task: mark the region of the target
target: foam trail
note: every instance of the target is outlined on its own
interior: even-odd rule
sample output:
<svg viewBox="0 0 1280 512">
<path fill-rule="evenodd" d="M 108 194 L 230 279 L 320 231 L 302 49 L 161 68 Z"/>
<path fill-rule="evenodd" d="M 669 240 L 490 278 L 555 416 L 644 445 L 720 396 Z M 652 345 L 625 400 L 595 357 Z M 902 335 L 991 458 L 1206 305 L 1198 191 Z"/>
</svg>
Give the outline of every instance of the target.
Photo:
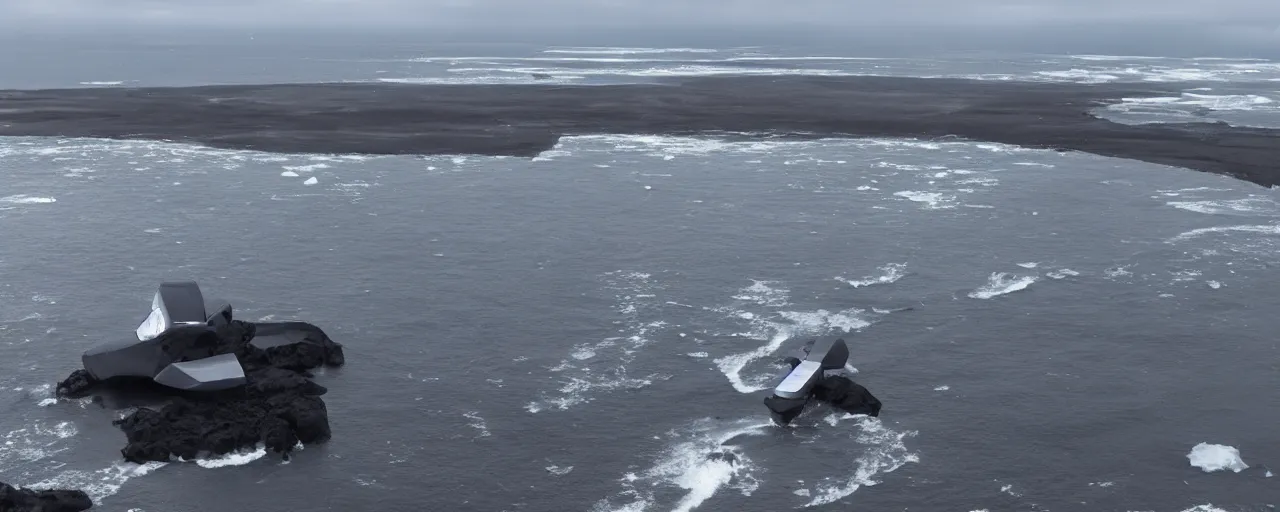
<svg viewBox="0 0 1280 512">
<path fill-rule="evenodd" d="M 788 340 L 800 335 L 824 333 L 838 330 L 846 333 L 869 326 L 870 322 L 857 317 L 863 310 L 854 308 L 834 313 L 826 310 L 820 310 L 809 312 L 798 312 L 790 311 L 777 313 L 781 318 L 791 322 L 786 323 L 762 319 L 746 312 L 753 324 L 753 332 L 748 334 L 749 338 L 767 340 L 766 344 L 746 353 L 729 355 L 713 360 L 721 371 L 728 379 L 735 389 L 741 393 L 753 393 L 769 388 L 768 380 L 777 376 L 770 374 L 745 377 L 741 374 L 747 366 L 774 353 Z"/>
<path fill-rule="evenodd" d="M 650 273 L 615 271 L 607 273 L 604 277 L 609 288 L 615 292 L 614 311 L 620 315 L 618 334 L 599 341 L 576 344 L 567 357 L 549 371 L 567 374 L 556 393 L 542 393 L 541 400 L 531 402 L 524 408 L 533 414 L 549 408 L 563 410 L 591 401 L 593 392 L 643 388 L 667 376 L 652 374 L 641 377 L 634 377 L 628 374 L 627 365 L 643 347 L 653 342 L 652 335 L 668 326 L 661 318 L 664 302 L 656 297 L 662 286 L 654 281 Z M 612 361 L 602 362 L 599 354 L 611 354 L 617 357 Z"/>
<path fill-rule="evenodd" d="M 141 465 L 133 463 L 121 462 L 100 470 L 90 471 L 70 470 L 29 486 L 33 489 L 79 489 L 85 491 L 94 502 L 98 503 L 103 499 L 117 493 L 125 482 L 133 478 L 145 475 L 168 464 L 167 463 L 151 462 Z"/>
<path fill-rule="evenodd" d="M 853 280 L 837 277 L 835 279 L 846 283 L 855 288 L 857 288 L 879 284 L 890 284 L 895 282 L 902 278 L 905 274 L 906 263 L 891 263 L 880 267 L 882 274 L 878 276 L 871 276 L 858 280 Z"/>
<path fill-rule="evenodd" d="M 622 478 L 624 491 L 618 495 L 631 497 L 632 501 L 618 506 L 612 505 L 609 499 L 600 500 L 592 510 L 596 512 L 643 512 L 656 505 L 657 497 L 653 490 L 637 488 L 637 484 L 648 484 L 649 488 L 674 486 L 687 491 L 671 509 L 674 512 L 689 512 L 702 505 L 722 488 L 731 487 L 748 496 L 758 488 L 760 482 L 751 474 L 758 468 L 740 447 L 728 443 L 741 436 L 762 434 L 772 427 L 771 423 L 748 418 L 728 423 L 706 419 L 697 421 L 686 435 L 689 437 L 667 448 L 652 467 L 639 474 L 629 473 Z"/>
<path fill-rule="evenodd" d="M 1276 214 L 1280 207 L 1274 200 L 1260 198 L 1246 198 L 1242 199 L 1217 201 L 1174 201 L 1165 204 L 1173 207 L 1202 214 Z"/>
<path fill-rule="evenodd" d="M 863 486 L 870 486 L 881 483 L 873 478 L 877 475 L 893 472 L 907 463 L 919 462 L 919 455 L 909 451 L 905 445 L 904 440 L 918 433 L 914 431 L 897 432 L 888 428 L 877 418 L 861 415 L 845 415 L 841 419 L 855 419 L 857 423 L 858 433 L 855 439 L 859 444 L 868 445 L 868 450 L 856 459 L 856 469 L 848 479 L 842 482 L 829 482 L 819 485 L 816 494 L 804 507 L 813 507 L 833 503 L 851 495 Z"/>
<path fill-rule="evenodd" d="M 1037 276 L 1027 276 L 1019 277 L 1006 273 L 1000 272 L 991 274 L 987 284 L 969 293 L 968 297 L 979 299 L 988 299 L 1025 289 L 1038 280 Z"/>
<path fill-rule="evenodd" d="M 196 459 L 195 463 L 201 467 L 206 468 L 216 468 L 245 465 L 262 458 L 266 455 L 266 448 L 263 443 L 259 443 L 256 447 L 239 450 L 215 457 Z"/>
<path fill-rule="evenodd" d="M 22 194 L 18 195 L 13 195 L 0 198 L 0 203 L 19 204 L 44 204 L 56 202 L 56 199 L 51 197 L 38 197 Z"/>
<path fill-rule="evenodd" d="M 1184 241 L 1204 235 L 1228 232 L 1244 232 L 1274 235 L 1280 235 L 1280 224 L 1272 225 L 1250 225 L 1224 226 L 1195 229 L 1180 234 L 1170 239 L 1171 242 Z"/>
</svg>

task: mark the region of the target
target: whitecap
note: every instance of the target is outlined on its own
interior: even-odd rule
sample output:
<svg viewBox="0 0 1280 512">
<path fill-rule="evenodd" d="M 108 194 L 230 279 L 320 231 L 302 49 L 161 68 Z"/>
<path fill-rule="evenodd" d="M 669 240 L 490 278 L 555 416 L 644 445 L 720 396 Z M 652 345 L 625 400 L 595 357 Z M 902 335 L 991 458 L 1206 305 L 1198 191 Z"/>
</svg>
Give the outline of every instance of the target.
<svg viewBox="0 0 1280 512">
<path fill-rule="evenodd" d="M 198 458 L 194 461 L 198 466 L 211 469 L 216 468 L 245 465 L 262 458 L 266 455 L 266 446 L 260 442 L 257 446 L 238 450 L 217 456 L 202 458 Z"/>
<path fill-rule="evenodd" d="M 48 197 L 31 196 L 29 195 L 21 194 L 19 195 L 13 195 L 0 198 L 0 203 L 19 204 L 46 204 L 56 202 L 56 198 Z"/>
<path fill-rule="evenodd" d="M 833 478 L 827 478 L 815 488 L 815 496 L 804 506 L 809 507 L 830 504 L 850 496 L 861 487 L 876 485 L 881 482 L 874 480 L 876 476 L 892 472 L 908 463 L 920 462 L 918 454 L 911 452 L 906 446 L 904 440 L 918 434 L 914 431 L 897 432 L 886 427 L 878 418 L 859 415 L 846 415 L 841 419 L 856 419 L 858 431 L 854 441 L 867 446 L 867 450 L 855 460 L 855 468 L 853 474 L 843 481 Z"/>
<path fill-rule="evenodd" d="M 726 423 L 704 418 L 695 422 L 683 435 L 683 439 L 664 449 L 655 464 L 643 472 L 626 474 L 619 479 L 624 490 L 611 499 L 605 499 L 596 503 L 592 511 L 642 511 L 657 504 L 660 499 L 655 490 L 674 487 L 685 491 L 678 501 L 662 506 L 676 512 L 689 512 L 699 507 L 723 488 L 732 488 L 748 496 L 758 488 L 759 480 L 753 475 L 758 468 L 739 446 L 729 444 L 732 440 L 741 436 L 763 434 L 773 424 L 745 419 Z M 626 500 L 623 504 L 614 506 L 611 502 L 620 498 Z"/>
<path fill-rule="evenodd" d="M 1038 280 L 1037 276 L 1018 276 L 1002 272 L 997 273 L 992 273 L 989 278 L 987 284 L 969 293 L 968 297 L 979 299 L 988 299 L 1025 289 Z"/>
<path fill-rule="evenodd" d="M 857 280 L 846 279 L 841 277 L 836 277 L 835 279 L 846 283 L 855 288 L 865 287 L 877 284 L 891 284 L 901 279 L 905 274 L 906 263 L 890 263 L 880 267 L 881 274 L 877 276 L 867 276 Z"/>
</svg>

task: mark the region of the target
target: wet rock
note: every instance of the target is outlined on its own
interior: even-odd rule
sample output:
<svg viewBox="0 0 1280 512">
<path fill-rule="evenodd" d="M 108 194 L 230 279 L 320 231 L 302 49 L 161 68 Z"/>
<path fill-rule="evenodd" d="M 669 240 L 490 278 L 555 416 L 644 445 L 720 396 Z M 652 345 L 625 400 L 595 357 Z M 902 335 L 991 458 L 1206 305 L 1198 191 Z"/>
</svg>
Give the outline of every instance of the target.
<svg viewBox="0 0 1280 512">
<path fill-rule="evenodd" d="M 0 481 L 0 511 L 7 512 L 78 512 L 91 508 L 94 504 L 85 492 L 77 490 L 46 490 L 38 491 L 27 489 L 19 489 L 4 483 Z"/>
<path fill-rule="evenodd" d="M 302 322 L 256 323 L 233 320 L 216 328 L 216 338 L 203 334 L 189 342 L 175 339 L 166 349 L 180 351 L 177 361 L 190 361 L 223 354 L 234 354 L 244 370 L 246 379 L 244 386 L 213 392 L 184 392 L 164 387 L 168 401 L 160 408 L 143 407 L 114 423 L 126 434 L 127 443 L 121 452 L 126 460 L 138 463 L 216 456 L 264 444 L 270 451 L 286 456 L 299 442 L 309 444 L 327 441 L 331 436 L 326 406 L 320 397 L 328 390 L 311 380 L 309 370 L 323 366 L 339 366 L 345 363 L 342 347 L 316 326 Z M 83 370 L 78 370 L 57 386 L 60 395 L 83 394 L 115 383 L 108 381 L 96 382 Z"/>
</svg>

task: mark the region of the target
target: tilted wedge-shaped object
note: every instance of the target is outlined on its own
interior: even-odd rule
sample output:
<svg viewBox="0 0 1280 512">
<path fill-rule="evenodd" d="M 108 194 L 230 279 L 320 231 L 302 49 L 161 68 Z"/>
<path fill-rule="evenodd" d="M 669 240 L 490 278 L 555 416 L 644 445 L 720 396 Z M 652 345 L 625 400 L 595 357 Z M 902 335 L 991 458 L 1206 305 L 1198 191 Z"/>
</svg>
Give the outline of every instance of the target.
<svg viewBox="0 0 1280 512">
<path fill-rule="evenodd" d="M 802 412 L 813 393 L 815 385 L 830 371 L 842 371 L 848 362 L 849 352 L 847 345 L 843 339 L 829 339 L 815 342 L 802 353 L 803 358 L 791 358 L 793 368 L 774 388 L 772 395 L 765 399 L 765 404 L 770 410 L 771 416 L 776 423 L 786 425 Z"/>
<path fill-rule="evenodd" d="M 196 282 L 166 282 L 161 284 L 153 299 L 151 312 L 136 330 L 136 337 L 105 343 L 86 351 L 82 356 L 83 367 L 96 379 L 103 380 L 115 377 L 137 377 L 150 378 L 163 385 L 188 391 L 215 391 L 237 387 L 245 384 L 245 374 L 234 354 L 225 354 L 194 360 L 182 361 L 183 355 L 194 349 L 217 347 L 218 343 L 216 328 L 231 322 L 232 306 L 224 301 L 206 302 Z"/>
</svg>

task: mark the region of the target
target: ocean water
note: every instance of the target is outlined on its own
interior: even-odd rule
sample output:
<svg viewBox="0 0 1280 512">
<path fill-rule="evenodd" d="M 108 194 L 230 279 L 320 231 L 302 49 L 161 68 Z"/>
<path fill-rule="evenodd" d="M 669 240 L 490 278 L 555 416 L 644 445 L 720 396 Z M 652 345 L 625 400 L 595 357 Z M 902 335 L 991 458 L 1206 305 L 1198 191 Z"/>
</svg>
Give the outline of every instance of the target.
<svg viewBox="0 0 1280 512">
<path fill-rule="evenodd" d="M 1256 511 L 1280 503 L 1271 465 L 1280 464 L 1277 265 L 1280 261 L 1280 192 L 1226 177 L 1132 161 L 975 142 L 863 139 L 792 142 L 601 134 L 566 138 L 538 158 L 372 156 L 234 151 L 163 142 L 41 138 L 0 138 L 0 482 L 85 488 L 104 511 L 348 510 L 607 511 L 803 510 Z M 344 47 L 299 44 L 282 48 L 210 46 L 100 48 L 77 55 L 76 65 L 47 65 L 40 49 L 8 55 L 0 87 L 94 87 L 336 81 L 431 83 L 621 83 L 700 74 L 859 74 L 1073 82 L 1172 81 L 1187 83 L 1182 96 L 1126 103 L 1098 113 L 1126 122 L 1217 120 L 1262 127 L 1280 123 L 1280 63 L 1245 59 L 1186 59 L 1085 55 L 952 56 L 934 59 L 878 58 L 839 48 L 716 48 L 488 46 Z M 137 326 L 158 281 L 195 278 L 207 294 L 228 299 L 241 318 L 314 321 L 347 347 L 348 366 L 321 373 L 335 439 L 306 448 L 287 464 L 254 451 L 218 459 L 142 466 L 119 462 L 125 438 L 109 422 L 125 412 L 51 397 L 52 385 L 77 366 L 80 351 Z M 780 371 L 775 363 L 813 335 L 848 339 L 854 376 L 886 404 L 879 419 L 812 408 L 789 428 L 772 427 L 761 401 Z M 1236 448 L 1241 462 L 1206 462 L 1231 450 L 1202 453 L 1201 443 Z"/>
</svg>

